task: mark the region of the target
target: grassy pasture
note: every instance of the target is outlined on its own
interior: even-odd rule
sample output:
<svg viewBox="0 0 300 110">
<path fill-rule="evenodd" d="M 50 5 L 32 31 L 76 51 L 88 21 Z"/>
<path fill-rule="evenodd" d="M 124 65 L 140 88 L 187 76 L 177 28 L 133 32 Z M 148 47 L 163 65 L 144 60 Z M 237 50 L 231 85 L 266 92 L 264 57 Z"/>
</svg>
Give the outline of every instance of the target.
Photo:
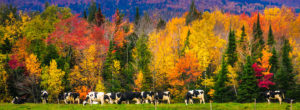
<svg viewBox="0 0 300 110">
<path fill-rule="evenodd" d="M 80 105 L 76 104 L 67 104 L 69 105 L 63 104 L 38 104 L 28 103 L 19 105 L 7 103 L 0 103 L 0 110 L 100 110 L 131 110 L 155 110 L 155 106 L 150 104 L 138 104 L 140 105 L 134 104 L 123 104 L 119 105 L 115 104 L 111 105 L 112 104 L 96 105 L 91 105 L 83 106 L 81 103 Z M 161 104 L 157 105 L 157 110 L 210 110 L 210 105 L 209 103 L 203 104 L 194 104 L 186 106 L 186 105 L 182 103 L 179 103 L 175 104 Z M 254 103 L 246 103 L 242 104 L 238 103 L 212 103 L 212 106 L 213 110 L 255 110 L 255 106 Z M 266 104 L 268 103 L 257 103 L 256 106 L 256 110 L 290 110 L 290 104 L 284 103 L 281 105 L 278 103 Z M 295 110 L 300 110 L 300 103 L 297 103 L 292 105 L 292 109 Z"/>
</svg>

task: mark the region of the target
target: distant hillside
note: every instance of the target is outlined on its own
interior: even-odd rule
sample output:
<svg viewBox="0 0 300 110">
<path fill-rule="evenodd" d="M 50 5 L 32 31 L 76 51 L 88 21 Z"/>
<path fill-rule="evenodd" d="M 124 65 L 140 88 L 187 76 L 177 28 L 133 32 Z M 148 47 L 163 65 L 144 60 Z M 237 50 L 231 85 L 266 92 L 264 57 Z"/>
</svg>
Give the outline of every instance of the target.
<svg viewBox="0 0 300 110">
<path fill-rule="evenodd" d="M 174 16 L 178 16 L 187 11 L 188 11 L 191 0 L 94 0 L 96 3 L 101 5 L 102 10 L 104 14 L 108 17 L 112 16 L 118 7 L 128 18 L 132 19 L 135 13 L 135 8 L 138 7 L 140 8 L 141 12 L 147 12 L 152 15 L 156 15 L 161 17 L 167 19 Z M 248 14 L 255 11 L 260 11 L 267 7 L 273 7 L 275 6 L 280 7 L 284 5 L 293 8 L 298 12 L 300 11 L 300 0 L 195 0 L 198 9 L 204 11 L 210 11 L 216 9 L 216 8 L 221 9 L 226 12 L 236 13 L 239 14 L 244 12 Z M 46 1 L 52 4 L 58 5 L 59 6 L 68 7 L 72 9 L 73 13 L 83 13 L 83 10 L 88 8 L 92 0 L 1 0 L 0 3 L 11 4 L 17 6 L 18 9 L 29 11 L 33 10 L 37 10 L 41 11 L 44 9 L 44 5 Z"/>
</svg>

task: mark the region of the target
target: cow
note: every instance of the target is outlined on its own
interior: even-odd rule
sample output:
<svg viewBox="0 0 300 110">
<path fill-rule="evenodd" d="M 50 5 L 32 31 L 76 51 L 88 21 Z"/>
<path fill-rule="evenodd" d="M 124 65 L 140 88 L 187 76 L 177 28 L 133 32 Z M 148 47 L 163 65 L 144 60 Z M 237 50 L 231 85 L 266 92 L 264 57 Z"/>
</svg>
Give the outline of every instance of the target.
<svg viewBox="0 0 300 110">
<path fill-rule="evenodd" d="M 267 91 L 264 93 L 265 97 L 270 105 L 271 101 L 271 99 L 277 99 L 281 105 L 281 101 L 282 102 L 284 98 L 284 94 L 279 90 L 274 91 L 268 90 L 270 91 Z"/>
<path fill-rule="evenodd" d="M 14 104 L 24 104 L 26 100 L 25 98 L 20 97 L 16 96 L 15 99 L 14 97 L 11 103 Z"/>
<path fill-rule="evenodd" d="M 118 104 L 121 104 L 124 100 L 128 105 L 132 100 L 137 102 L 136 103 L 136 104 L 140 104 L 142 99 L 142 96 L 140 92 L 124 92 L 126 93 L 122 93 L 120 99 L 118 100 Z"/>
<path fill-rule="evenodd" d="M 47 103 L 48 99 L 48 92 L 46 90 L 42 90 L 41 92 L 41 96 L 42 102 L 43 104 Z"/>
<path fill-rule="evenodd" d="M 80 97 L 79 93 L 69 92 L 65 92 L 63 96 L 63 99 L 66 104 L 68 104 L 69 101 L 71 103 L 72 101 L 73 105 L 76 101 L 79 105 L 80 103 L 80 98 L 78 97 Z"/>
<path fill-rule="evenodd" d="M 167 101 L 169 105 L 170 103 L 170 92 L 169 91 L 166 91 L 162 92 L 156 92 L 154 97 L 155 99 L 155 103 L 158 104 L 160 100 L 163 101 Z"/>
<path fill-rule="evenodd" d="M 149 100 L 151 104 L 154 102 L 154 97 L 155 93 L 151 91 L 147 92 L 148 91 L 144 92 L 145 91 L 141 92 L 142 98 L 142 103 L 148 103 Z"/>
<path fill-rule="evenodd" d="M 104 103 L 104 99 L 105 93 L 103 92 L 89 92 L 86 97 L 86 98 L 83 103 L 83 105 L 86 105 L 87 103 L 92 104 L 95 102 L 97 102 L 101 103 L 102 106 Z"/>
<path fill-rule="evenodd" d="M 188 103 L 193 104 L 193 99 L 199 99 L 201 105 L 202 101 L 205 105 L 204 92 L 203 90 L 191 90 L 187 92 L 185 98 L 185 102 L 187 106 Z"/>
<path fill-rule="evenodd" d="M 119 92 L 115 92 L 117 93 L 111 92 L 113 93 L 106 93 L 104 97 L 104 100 L 109 103 L 112 104 L 114 103 L 117 104 L 121 97 L 121 93 Z"/>
</svg>

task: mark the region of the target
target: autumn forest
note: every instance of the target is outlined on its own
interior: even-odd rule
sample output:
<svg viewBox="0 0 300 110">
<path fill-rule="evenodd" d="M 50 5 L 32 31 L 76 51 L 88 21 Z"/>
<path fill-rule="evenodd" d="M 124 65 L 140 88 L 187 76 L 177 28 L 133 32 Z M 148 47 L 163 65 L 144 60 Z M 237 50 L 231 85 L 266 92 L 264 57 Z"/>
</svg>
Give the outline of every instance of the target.
<svg viewBox="0 0 300 110">
<path fill-rule="evenodd" d="M 78 92 L 82 101 L 89 91 L 117 92 L 136 91 L 171 91 L 171 103 L 184 102 L 184 96 L 188 90 L 201 89 L 205 91 L 206 100 L 216 102 L 253 102 L 253 98 L 264 103 L 264 98 L 260 93 L 269 90 L 283 90 L 285 97 L 292 98 L 299 100 L 300 92 L 300 14 L 295 12 L 293 8 L 284 6 L 266 8 L 262 11 L 256 11 L 249 14 L 236 14 L 217 9 L 210 11 L 197 10 L 197 6 L 193 2 L 189 7 L 189 11 L 179 16 L 168 19 L 164 19 L 156 15 L 151 15 L 146 12 L 140 12 L 137 6 L 135 10 L 134 20 L 129 20 L 124 13 L 117 9 L 112 17 L 105 16 L 99 4 L 93 3 L 82 13 L 72 13 L 71 8 L 46 4 L 43 12 L 19 10 L 11 5 L 0 5 L 0 102 L 10 102 L 14 96 L 27 96 L 29 102 L 40 102 L 40 90 L 47 90 L 49 94 L 49 102 L 55 102 L 59 94 L 67 91 Z"/>
</svg>

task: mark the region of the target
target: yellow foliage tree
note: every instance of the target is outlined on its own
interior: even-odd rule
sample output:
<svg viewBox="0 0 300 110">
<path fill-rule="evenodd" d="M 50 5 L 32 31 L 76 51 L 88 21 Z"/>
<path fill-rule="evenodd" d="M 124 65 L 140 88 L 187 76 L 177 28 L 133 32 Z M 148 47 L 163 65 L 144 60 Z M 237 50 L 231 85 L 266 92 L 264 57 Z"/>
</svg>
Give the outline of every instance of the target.
<svg viewBox="0 0 300 110">
<path fill-rule="evenodd" d="M 135 80 L 134 81 L 136 88 L 135 89 L 136 91 L 140 91 L 142 87 L 143 75 L 142 71 L 138 71 L 140 72 L 138 73 Z"/>
<path fill-rule="evenodd" d="M 1 98 L 0 102 L 5 102 L 10 101 L 10 96 L 7 95 L 9 95 L 8 92 L 8 87 L 7 82 L 8 76 L 7 71 L 6 73 L 4 66 L 5 68 L 5 63 L 6 55 L 2 54 L 0 54 L 0 91 L 2 91 L 2 93 L 0 95 L 0 100 Z"/>
<path fill-rule="evenodd" d="M 101 59 L 98 51 L 95 45 L 93 44 L 94 45 L 90 45 L 90 47 L 82 51 L 82 52 L 83 53 L 79 52 L 80 61 L 79 65 L 75 66 L 71 73 L 70 72 L 69 79 L 70 83 L 73 87 L 84 86 L 89 87 L 86 89 L 91 90 L 95 90 L 97 84 L 98 84 L 103 81 L 99 80 L 100 78 L 101 80 L 101 75 L 102 59 Z M 101 85 L 100 83 L 99 87 Z"/>
<path fill-rule="evenodd" d="M 267 75 L 271 73 L 269 72 L 271 67 L 270 63 L 269 65 L 269 60 L 272 55 L 272 53 L 268 52 L 268 47 L 267 47 L 265 48 L 264 48 L 262 52 L 263 56 L 257 60 L 260 64 L 259 67 L 262 68 L 266 69 L 267 71 L 262 72 L 263 75 Z"/>
<path fill-rule="evenodd" d="M 57 68 L 57 64 L 55 60 L 52 60 L 50 63 L 50 67 L 46 66 L 44 70 L 45 70 L 42 76 L 42 81 L 41 83 L 44 88 L 46 88 L 49 93 L 49 99 L 51 99 L 56 98 L 58 101 L 58 97 L 59 93 L 60 93 L 64 90 L 64 86 L 62 85 L 62 81 L 65 74 L 65 72 L 60 69 Z"/>
<path fill-rule="evenodd" d="M 28 22 L 30 20 L 29 16 L 21 12 L 20 10 L 19 15 L 21 19 L 20 21 L 18 20 L 14 17 L 13 13 L 11 13 L 7 16 L 11 19 L 10 20 L 6 20 L 5 23 L 6 24 L 5 29 L 4 37 L 1 38 L 1 42 L 2 41 L 7 38 L 8 39 L 11 41 L 15 41 L 13 40 L 16 39 L 20 37 L 24 28 L 24 27 Z"/>
<path fill-rule="evenodd" d="M 29 75 L 30 76 L 32 81 L 36 83 L 38 83 L 39 77 L 40 79 L 41 73 L 40 62 L 38 60 L 36 55 L 32 54 L 31 53 L 27 59 L 26 57 L 25 64 L 26 70 L 28 71 Z"/>
<path fill-rule="evenodd" d="M 30 54 L 25 60 L 25 68 L 28 73 L 29 74 L 27 78 L 28 78 L 29 82 L 31 85 L 30 84 L 31 90 L 31 94 L 34 98 L 34 102 L 36 102 L 37 99 L 36 94 L 38 93 L 37 89 L 37 85 L 40 81 L 41 72 L 40 63 L 38 60 L 36 55 L 32 54 Z"/>
<path fill-rule="evenodd" d="M 104 83 L 103 85 L 102 79 L 99 79 L 97 85 L 96 83 L 96 87 L 95 91 L 104 92 L 105 90 Z"/>
<path fill-rule="evenodd" d="M 151 63 L 152 66 L 150 68 L 155 74 L 155 88 L 158 89 L 164 90 L 168 89 L 166 88 L 168 84 L 169 83 L 167 79 L 169 70 L 173 70 L 175 67 L 176 62 L 180 55 L 181 49 L 183 48 L 185 39 L 186 39 L 188 31 L 188 26 L 186 26 L 185 20 L 184 16 L 180 18 L 174 18 L 171 20 L 166 24 L 166 28 L 164 30 L 156 31 L 155 31 L 149 35 L 149 39 L 148 42 L 149 48 L 152 54 L 153 59 Z"/>
</svg>

